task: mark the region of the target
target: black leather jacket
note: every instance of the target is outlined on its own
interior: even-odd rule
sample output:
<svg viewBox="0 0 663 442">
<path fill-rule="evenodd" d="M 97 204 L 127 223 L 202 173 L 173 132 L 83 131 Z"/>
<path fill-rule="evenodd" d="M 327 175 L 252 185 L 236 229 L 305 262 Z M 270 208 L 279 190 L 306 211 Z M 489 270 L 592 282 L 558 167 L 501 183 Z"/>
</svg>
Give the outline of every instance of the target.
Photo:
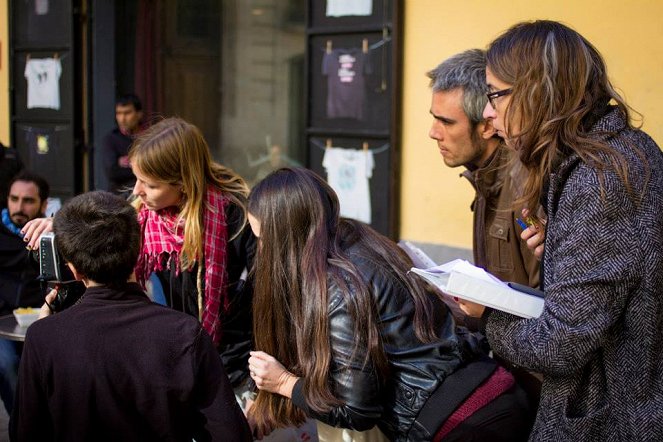
<svg viewBox="0 0 663 442">
<path fill-rule="evenodd" d="M 391 371 L 387 379 L 378 379 L 371 363 L 363 367 L 364 350 L 358 347 L 353 331 L 352 319 L 347 308 L 346 298 L 354 293 L 343 294 L 338 286 L 330 282 L 329 308 L 331 343 L 333 358 L 332 372 L 335 395 L 345 403 L 324 414 L 316 413 L 307 406 L 303 393 L 303 379 L 298 381 L 293 391 L 292 402 L 307 411 L 309 415 L 329 425 L 363 431 L 377 425 L 390 440 L 401 441 L 409 440 L 408 433 L 416 417 L 430 395 L 445 377 L 454 371 L 461 363 L 459 342 L 454 332 L 454 322 L 447 308 L 435 293 L 431 292 L 434 317 L 434 329 L 438 339 L 425 345 L 416 337 L 414 329 L 414 303 L 409 293 L 393 272 L 365 258 L 359 245 L 355 244 L 346 252 L 365 280 L 372 286 L 375 302 L 380 316 L 381 336 Z"/>
</svg>

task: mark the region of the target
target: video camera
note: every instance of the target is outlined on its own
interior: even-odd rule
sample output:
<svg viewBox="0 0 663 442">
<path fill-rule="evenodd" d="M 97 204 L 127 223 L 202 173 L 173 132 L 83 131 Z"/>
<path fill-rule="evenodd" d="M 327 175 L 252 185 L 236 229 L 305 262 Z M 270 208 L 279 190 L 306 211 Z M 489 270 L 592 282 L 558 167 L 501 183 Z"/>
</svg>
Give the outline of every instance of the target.
<svg viewBox="0 0 663 442">
<path fill-rule="evenodd" d="M 46 283 L 48 288 L 57 290 L 57 295 L 53 302 L 49 303 L 52 311 L 60 311 L 73 305 L 79 300 L 85 291 L 85 285 L 80 281 L 76 281 L 72 273 L 56 249 L 54 233 L 45 233 L 40 238 L 39 254 L 40 274 L 39 279 L 44 283 Z"/>
</svg>

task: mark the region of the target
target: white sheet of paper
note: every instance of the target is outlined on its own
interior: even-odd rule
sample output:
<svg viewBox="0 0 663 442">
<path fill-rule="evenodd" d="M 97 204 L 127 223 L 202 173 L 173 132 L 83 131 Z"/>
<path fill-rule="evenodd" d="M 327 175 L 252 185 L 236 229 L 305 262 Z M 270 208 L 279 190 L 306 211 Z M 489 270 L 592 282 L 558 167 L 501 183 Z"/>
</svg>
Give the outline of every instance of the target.
<svg viewBox="0 0 663 442">
<path fill-rule="evenodd" d="M 488 282 L 500 285 L 504 287 L 508 287 L 507 284 L 484 270 L 469 263 L 468 261 L 460 259 L 456 259 L 444 264 L 426 269 L 427 272 L 436 273 L 450 273 L 453 271 Z"/>
</svg>

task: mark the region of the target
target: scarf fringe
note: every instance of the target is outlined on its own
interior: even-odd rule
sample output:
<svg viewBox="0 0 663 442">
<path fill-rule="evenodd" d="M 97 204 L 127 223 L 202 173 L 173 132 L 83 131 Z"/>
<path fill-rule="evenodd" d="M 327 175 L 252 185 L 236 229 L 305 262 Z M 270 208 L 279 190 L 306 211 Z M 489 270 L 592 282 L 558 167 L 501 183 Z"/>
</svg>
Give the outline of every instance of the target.
<svg viewBox="0 0 663 442">
<path fill-rule="evenodd" d="M 172 251 L 174 252 L 162 252 L 156 255 L 152 254 L 144 253 L 139 254 L 136 268 L 137 269 L 136 278 L 144 290 L 146 288 L 146 284 L 152 273 L 172 269 L 171 263 L 175 261 L 175 276 L 178 277 L 181 271 L 178 252 Z M 138 269 L 142 270 L 138 275 Z"/>
</svg>

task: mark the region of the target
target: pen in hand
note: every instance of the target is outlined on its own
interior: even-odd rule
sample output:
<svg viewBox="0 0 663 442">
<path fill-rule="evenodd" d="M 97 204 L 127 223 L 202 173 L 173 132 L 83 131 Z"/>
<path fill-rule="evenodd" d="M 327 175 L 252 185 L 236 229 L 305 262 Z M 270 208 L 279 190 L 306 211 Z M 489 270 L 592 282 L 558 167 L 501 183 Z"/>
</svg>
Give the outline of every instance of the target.
<svg viewBox="0 0 663 442">
<path fill-rule="evenodd" d="M 520 218 L 516 218 L 516 221 L 523 230 L 520 236 L 527 244 L 527 246 L 533 253 L 538 260 L 541 260 L 543 253 L 545 234 L 542 228 L 542 223 L 534 216 L 528 214 L 523 211 L 523 215 L 529 215 L 527 216 L 523 216 L 524 220 Z"/>
<path fill-rule="evenodd" d="M 534 227 L 538 230 L 537 226 L 539 225 L 539 220 L 535 217 L 530 215 L 530 216 L 525 217 L 525 218 L 524 222 L 522 218 L 516 218 L 516 221 L 523 230 L 527 229 L 529 227 Z"/>
<path fill-rule="evenodd" d="M 516 221 L 520 227 L 524 230 L 528 228 L 528 226 L 524 221 L 519 218 L 516 218 Z"/>
</svg>

